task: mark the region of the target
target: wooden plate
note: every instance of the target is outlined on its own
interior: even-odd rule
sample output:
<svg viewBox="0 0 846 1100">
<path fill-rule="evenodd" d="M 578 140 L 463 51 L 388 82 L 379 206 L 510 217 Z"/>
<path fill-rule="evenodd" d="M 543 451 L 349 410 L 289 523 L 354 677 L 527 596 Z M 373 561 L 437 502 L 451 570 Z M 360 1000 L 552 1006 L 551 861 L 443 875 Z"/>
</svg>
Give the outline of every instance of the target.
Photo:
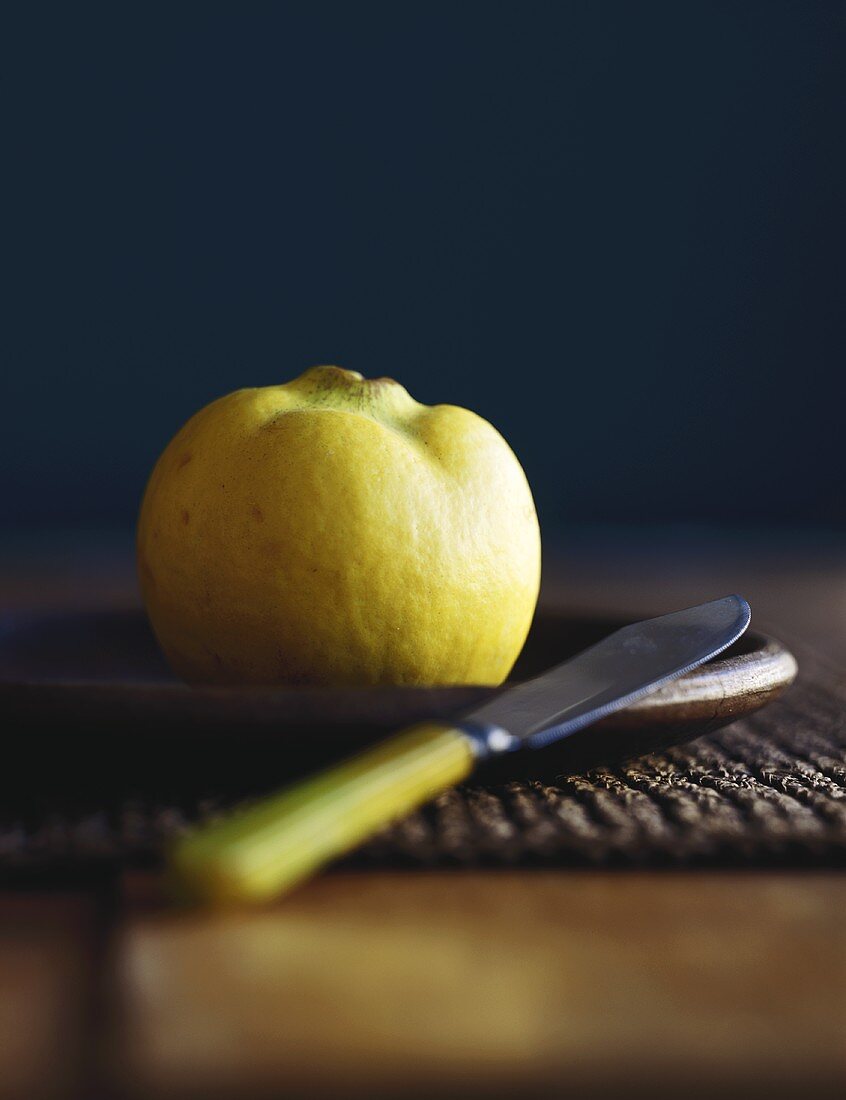
<svg viewBox="0 0 846 1100">
<path fill-rule="evenodd" d="M 66 782 L 69 774 L 84 782 L 99 782 L 115 772 L 137 778 L 191 776 L 198 781 L 228 779 L 234 784 L 268 767 L 275 781 L 318 765 L 392 730 L 426 718 L 449 717 L 485 700 L 498 689 L 477 687 L 348 689 L 188 687 L 174 678 L 163 661 L 141 609 L 128 611 L 68 614 L 6 615 L 0 630 L 0 710 L 7 730 L 6 751 L 21 770 L 36 768 L 40 784 L 51 774 Z M 488 778 L 521 778 L 615 763 L 696 736 L 756 710 L 777 697 L 794 679 L 797 662 L 776 639 L 751 631 L 721 657 L 639 701 L 631 707 L 541 752 L 515 754 L 489 767 Z M 569 657 L 623 624 L 540 612 L 512 678 L 519 681 Z"/>
</svg>

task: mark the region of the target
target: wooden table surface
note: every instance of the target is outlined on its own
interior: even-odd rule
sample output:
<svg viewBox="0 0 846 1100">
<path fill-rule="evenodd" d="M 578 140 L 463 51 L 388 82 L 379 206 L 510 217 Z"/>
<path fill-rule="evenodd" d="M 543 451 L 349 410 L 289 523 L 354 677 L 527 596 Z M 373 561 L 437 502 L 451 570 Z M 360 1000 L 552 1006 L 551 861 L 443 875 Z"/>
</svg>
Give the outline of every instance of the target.
<svg viewBox="0 0 846 1100">
<path fill-rule="evenodd" d="M 444 872 L 333 872 L 262 911 L 208 914 L 174 912 L 162 901 L 156 876 L 133 873 L 118 879 L 0 889 L 0 1098 L 79 1097 L 421 1096 L 710 1095 L 835 1095 L 846 1083 L 846 877 L 835 872 L 609 872 L 512 870 Z M 846 555 L 800 546 L 675 545 L 660 552 L 645 540 L 622 547 L 612 537 L 548 559 L 543 600 L 581 612 L 650 614 L 739 590 L 751 601 L 756 621 L 800 649 L 810 645 L 834 664 L 846 662 Z M 3 563 L 0 599 L 5 606 L 119 606 L 137 599 L 125 541 L 113 544 L 71 543 L 10 552 Z"/>
</svg>

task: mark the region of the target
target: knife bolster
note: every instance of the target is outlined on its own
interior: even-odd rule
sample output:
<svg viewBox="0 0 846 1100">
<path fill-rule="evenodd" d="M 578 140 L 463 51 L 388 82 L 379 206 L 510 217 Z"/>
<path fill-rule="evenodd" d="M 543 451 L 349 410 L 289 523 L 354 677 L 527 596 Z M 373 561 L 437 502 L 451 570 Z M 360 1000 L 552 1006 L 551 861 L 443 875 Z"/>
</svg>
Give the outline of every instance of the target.
<svg viewBox="0 0 846 1100">
<path fill-rule="evenodd" d="M 477 761 L 483 760 L 492 755 L 499 755 L 513 751 L 520 747 L 521 741 L 502 727 L 492 723 L 475 723 L 471 721 L 459 722 L 456 727 L 465 735 L 472 744 L 474 755 Z"/>
</svg>

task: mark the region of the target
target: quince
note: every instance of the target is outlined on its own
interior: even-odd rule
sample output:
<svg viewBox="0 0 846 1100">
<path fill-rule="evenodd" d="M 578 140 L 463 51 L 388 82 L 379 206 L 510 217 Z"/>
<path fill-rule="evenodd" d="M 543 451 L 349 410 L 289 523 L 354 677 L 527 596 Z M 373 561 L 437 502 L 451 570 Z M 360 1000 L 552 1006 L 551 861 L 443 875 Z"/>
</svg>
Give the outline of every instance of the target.
<svg viewBox="0 0 846 1100">
<path fill-rule="evenodd" d="M 356 372 L 322 365 L 283 385 L 238 390 L 209 404 L 186 423 L 159 458 L 147 486 L 138 524 L 137 547 L 142 593 L 155 633 L 174 671 L 193 682 L 340 685 L 502 683 L 521 650 L 534 613 L 540 578 L 540 534 L 530 488 L 515 455 L 494 427 L 471 411 L 449 405 L 423 406 L 390 378 L 365 379 Z"/>
</svg>

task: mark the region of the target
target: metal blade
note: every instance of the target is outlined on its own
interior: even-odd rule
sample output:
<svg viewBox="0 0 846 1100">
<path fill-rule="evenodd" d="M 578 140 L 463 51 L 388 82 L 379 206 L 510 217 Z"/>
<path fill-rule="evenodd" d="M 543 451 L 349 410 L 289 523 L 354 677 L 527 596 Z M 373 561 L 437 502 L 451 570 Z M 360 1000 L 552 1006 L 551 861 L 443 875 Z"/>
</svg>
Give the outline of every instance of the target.
<svg viewBox="0 0 846 1100">
<path fill-rule="evenodd" d="M 538 748 L 560 739 L 626 705 L 719 654 L 743 634 L 752 617 L 748 603 L 742 597 L 734 595 L 622 628 L 570 660 L 529 681 L 503 692 L 490 702 L 464 716 L 467 726 L 500 728 L 526 747 Z M 521 747 L 513 742 L 508 748 Z"/>
</svg>

